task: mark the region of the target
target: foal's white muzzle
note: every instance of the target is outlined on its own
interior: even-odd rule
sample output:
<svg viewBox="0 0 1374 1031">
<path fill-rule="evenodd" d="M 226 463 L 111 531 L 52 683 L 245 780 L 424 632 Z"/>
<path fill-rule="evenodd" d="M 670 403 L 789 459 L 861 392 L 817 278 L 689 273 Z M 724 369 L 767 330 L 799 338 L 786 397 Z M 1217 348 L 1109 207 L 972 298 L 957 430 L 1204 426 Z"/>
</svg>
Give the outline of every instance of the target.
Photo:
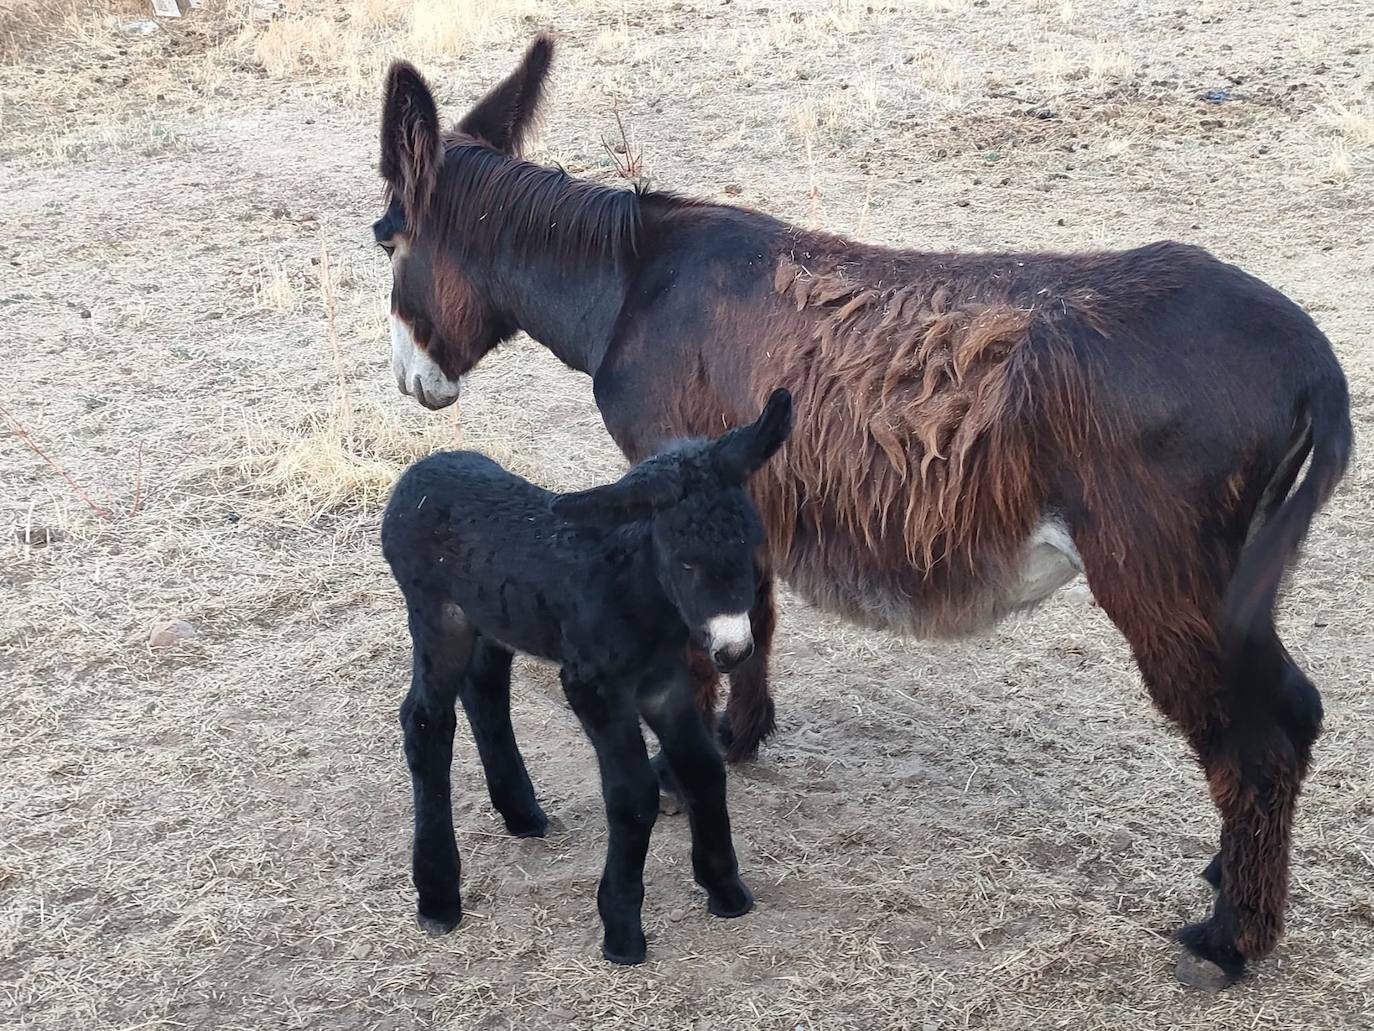
<svg viewBox="0 0 1374 1031">
<path fill-rule="evenodd" d="M 408 325 L 394 313 L 389 321 L 392 349 L 392 369 L 401 393 L 414 397 L 421 405 L 432 410 L 442 409 L 456 401 L 460 394 L 460 381 L 451 379 L 444 373 L 427 353 L 418 346 Z"/>
<path fill-rule="evenodd" d="M 726 672 L 737 667 L 753 654 L 753 642 L 749 613 L 713 616 L 706 624 L 707 644 L 712 661 L 719 671 Z"/>
</svg>

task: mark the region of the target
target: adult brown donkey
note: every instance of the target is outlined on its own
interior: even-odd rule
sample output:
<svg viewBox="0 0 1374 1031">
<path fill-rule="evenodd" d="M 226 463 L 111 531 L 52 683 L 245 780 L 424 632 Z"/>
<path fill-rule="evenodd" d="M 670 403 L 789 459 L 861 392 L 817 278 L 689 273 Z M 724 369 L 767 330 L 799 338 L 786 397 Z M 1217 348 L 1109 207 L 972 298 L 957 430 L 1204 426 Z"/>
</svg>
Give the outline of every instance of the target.
<svg viewBox="0 0 1374 1031">
<path fill-rule="evenodd" d="M 774 616 L 771 576 L 780 576 L 814 604 L 865 625 L 918 635 L 969 635 L 1042 600 L 1081 570 L 1098 602 L 1127 638 L 1154 702 L 1180 727 L 1196 753 L 1223 821 L 1219 852 L 1204 874 L 1217 891 L 1211 916 L 1180 931 L 1183 944 L 1233 977 L 1274 948 L 1283 928 L 1293 810 L 1322 719 L 1321 697 L 1276 636 L 1273 612 L 1283 573 L 1345 470 L 1352 443 L 1347 382 L 1326 338 L 1299 307 L 1262 282 L 1192 246 L 1162 242 L 1123 252 L 967 254 L 890 250 L 796 227 L 752 210 L 583 182 L 519 158 L 521 140 L 537 112 L 552 54 L 552 40 L 537 38 L 516 70 L 450 129 L 442 131 L 431 91 L 412 65 L 395 63 L 386 82 L 379 167 L 388 187 L 388 208 L 373 229 L 392 259 L 392 359 L 399 387 L 431 409 L 454 402 L 462 374 L 520 329 L 590 377 L 607 430 L 627 457 L 639 460 L 670 436 L 710 436 L 750 421 L 774 386 L 788 386 L 796 401 L 796 428 L 779 457 L 752 481 L 768 536 L 751 623 L 756 655 L 735 674 L 721 732 L 731 760 L 749 756 L 774 727 L 766 673 Z M 713 681 L 701 693 L 713 708 Z"/>
</svg>

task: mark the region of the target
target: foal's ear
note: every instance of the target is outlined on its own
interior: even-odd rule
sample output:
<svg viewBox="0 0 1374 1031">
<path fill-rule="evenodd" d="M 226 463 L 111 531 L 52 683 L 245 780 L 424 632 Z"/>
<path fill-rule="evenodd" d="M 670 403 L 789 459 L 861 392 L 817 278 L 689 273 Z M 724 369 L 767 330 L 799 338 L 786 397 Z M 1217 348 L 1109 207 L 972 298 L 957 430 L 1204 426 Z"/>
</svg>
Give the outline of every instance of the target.
<svg viewBox="0 0 1374 1031">
<path fill-rule="evenodd" d="M 506 154 L 518 155 L 525 136 L 532 126 L 540 104 L 553 54 L 553 39 L 547 35 L 539 35 L 530 46 L 516 70 L 481 99 L 460 122 L 457 128 L 462 133 L 482 139 Z"/>
<path fill-rule="evenodd" d="M 748 426 L 739 427 L 724 434 L 711 446 L 716 469 L 726 476 L 742 482 L 751 474 L 763 466 L 782 445 L 790 434 L 793 422 L 792 399 L 788 390 L 780 388 L 772 392 L 760 416 Z"/>
<path fill-rule="evenodd" d="M 681 480 L 676 466 L 650 460 L 632 469 L 616 483 L 555 497 L 550 506 L 556 515 L 569 521 L 583 524 L 632 522 L 649 517 L 656 510 L 678 502 L 681 496 Z"/>
<path fill-rule="evenodd" d="M 386 78 L 381 134 L 380 172 L 395 195 L 400 198 L 410 225 L 416 225 L 424 214 L 434 190 L 443 156 L 437 110 L 433 96 L 425 80 L 414 66 L 404 61 L 396 61 L 391 65 Z"/>
</svg>

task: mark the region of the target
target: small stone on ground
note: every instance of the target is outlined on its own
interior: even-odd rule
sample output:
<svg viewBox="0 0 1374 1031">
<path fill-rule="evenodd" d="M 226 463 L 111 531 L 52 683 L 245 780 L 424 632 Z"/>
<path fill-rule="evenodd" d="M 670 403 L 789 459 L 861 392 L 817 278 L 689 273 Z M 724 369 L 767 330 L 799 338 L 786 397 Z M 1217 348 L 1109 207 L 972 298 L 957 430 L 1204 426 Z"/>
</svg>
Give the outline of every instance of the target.
<svg viewBox="0 0 1374 1031">
<path fill-rule="evenodd" d="M 154 648 L 167 647 L 196 637 L 196 629 L 188 622 L 179 619 L 163 622 L 155 625 L 150 632 L 149 639 L 149 645 Z"/>
<path fill-rule="evenodd" d="M 1230 978 L 1218 965 L 1185 951 L 1180 956 L 1175 969 L 1175 976 L 1178 981 L 1186 986 L 1212 993 L 1220 992 L 1230 984 Z"/>
</svg>

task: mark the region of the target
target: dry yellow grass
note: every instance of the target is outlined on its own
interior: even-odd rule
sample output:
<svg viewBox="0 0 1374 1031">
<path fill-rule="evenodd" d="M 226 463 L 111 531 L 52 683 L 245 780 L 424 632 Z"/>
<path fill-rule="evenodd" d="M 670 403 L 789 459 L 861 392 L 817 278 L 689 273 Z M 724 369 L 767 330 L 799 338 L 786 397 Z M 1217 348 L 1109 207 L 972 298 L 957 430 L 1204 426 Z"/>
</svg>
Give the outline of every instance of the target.
<svg viewBox="0 0 1374 1031">
<path fill-rule="evenodd" d="M 435 421 L 428 432 L 421 434 L 379 405 L 356 408 L 333 403 L 323 415 L 313 416 L 300 426 L 287 428 L 263 419 L 246 427 L 234 472 L 254 489 L 274 498 L 303 523 L 315 523 L 324 515 L 341 511 L 374 514 L 380 510 L 395 479 L 406 466 L 434 451 L 457 445 L 444 423 Z"/>
<path fill-rule="evenodd" d="M 1351 105 L 1335 100 L 1324 115 L 1328 123 L 1340 133 L 1347 145 L 1354 147 L 1362 147 L 1374 146 L 1374 112 L 1374 105 Z"/>
</svg>

